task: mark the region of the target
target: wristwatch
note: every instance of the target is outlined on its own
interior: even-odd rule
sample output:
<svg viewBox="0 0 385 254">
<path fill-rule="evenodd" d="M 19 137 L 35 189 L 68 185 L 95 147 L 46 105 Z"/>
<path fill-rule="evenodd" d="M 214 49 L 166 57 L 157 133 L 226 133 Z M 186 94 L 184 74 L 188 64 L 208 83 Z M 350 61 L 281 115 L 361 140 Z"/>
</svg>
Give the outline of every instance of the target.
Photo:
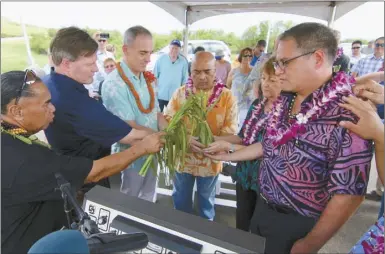
<svg viewBox="0 0 385 254">
<path fill-rule="evenodd" d="M 230 153 L 234 153 L 235 152 L 235 148 L 234 144 L 231 144 L 230 148 L 228 152 Z"/>
</svg>

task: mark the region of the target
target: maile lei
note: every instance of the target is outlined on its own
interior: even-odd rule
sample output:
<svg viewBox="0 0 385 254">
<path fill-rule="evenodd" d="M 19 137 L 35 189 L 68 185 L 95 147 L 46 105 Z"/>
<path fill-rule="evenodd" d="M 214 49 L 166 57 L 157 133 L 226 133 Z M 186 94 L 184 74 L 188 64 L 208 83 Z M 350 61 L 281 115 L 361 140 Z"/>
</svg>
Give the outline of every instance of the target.
<svg viewBox="0 0 385 254">
<path fill-rule="evenodd" d="M 32 145 L 30 144 L 35 144 L 49 148 L 50 148 L 50 145 L 46 144 L 47 143 L 41 141 L 34 135 L 28 135 L 28 132 L 25 130 L 21 128 L 14 128 L 16 127 L 8 128 L 12 126 L 11 125 L 9 125 L 2 121 L 1 124 L 1 128 L 0 126 L 1 133 L 4 133 L 9 135 L 27 144 Z"/>
<path fill-rule="evenodd" d="M 218 102 L 223 90 L 225 86 L 224 84 L 219 81 L 220 80 L 214 79 L 215 85 L 213 91 L 207 102 L 207 107 L 208 109 L 212 109 L 216 104 Z M 193 82 L 191 78 L 189 78 L 186 83 L 185 94 L 186 98 L 192 94 L 194 94 L 193 89 Z"/>
<path fill-rule="evenodd" d="M 272 141 L 274 146 L 282 145 L 304 133 L 306 130 L 305 125 L 311 120 L 313 121 L 324 115 L 330 108 L 334 102 L 338 101 L 341 97 L 350 95 L 352 92 L 351 86 L 354 81 L 355 80 L 344 72 L 338 72 L 333 77 L 329 83 L 324 86 L 321 91 L 313 93 L 313 97 L 312 100 L 304 105 L 294 119 L 290 119 L 288 123 L 285 123 L 286 115 L 283 103 L 283 99 L 280 95 L 274 103 L 272 111 L 264 117 L 261 117 L 261 111 L 267 99 L 265 99 L 253 109 L 250 119 L 247 120 L 245 124 L 245 137 L 243 141 L 247 145 L 252 144 L 260 131 L 267 125 L 267 138 Z M 253 124 L 257 118 L 258 119 L 257 123 Z"/>
</svg>

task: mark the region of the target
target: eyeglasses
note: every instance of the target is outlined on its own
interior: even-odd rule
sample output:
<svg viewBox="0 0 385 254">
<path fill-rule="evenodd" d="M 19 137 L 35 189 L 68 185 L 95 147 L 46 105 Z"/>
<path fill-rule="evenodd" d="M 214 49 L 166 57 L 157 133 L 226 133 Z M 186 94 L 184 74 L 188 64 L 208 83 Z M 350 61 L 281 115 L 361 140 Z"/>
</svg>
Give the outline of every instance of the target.
<svg viewBox="0 0 385 254">
<path fill-rule="evenodd" d="M 274 69 L 277 70 L 278 68 L 282 70 L 284 70 L 290 62 L 298 58 L 308 55 L 312 54 L 316 51 L 315 50 L 311 52 L 310 52 L 297 56 L 294 57 L 283 61 L 282 60 L 273 62 Z"/>
<path fill-rule="evenodd" d="M 107 65 L 103 67 L 105 68 L 112 68 L 116 66 L 112 64 L 111 65 Z"/>
<path fill-rule="evenodd" d="M 380 47 L 384 48 L 384 43 L 376 43 L 375 46 L 376 47 L 378 47 L 376 48 Z"/>
<path fill-rule="evenodd" d="M 242 57 L 246 58 L 249 57 L 250 58 L 254 56 L 251 55 L 243 55 Z"/>
<path fill-rule="evenodd" d="M 352 49 L 360 49 L 362 47 L 352 47 Z"/>
<path fill-rule="evenodd" d="M 36 82 L 37 77 L 34 71 L 27 69 L 25 72 L 25 73 L 22 86 L 20 90 L 19 91 L 18 95 L 15 100 L 15 105 L 17 105 L 17 104 L 20 99 L 22 95 L 22 93 L 25 89 L 27 85 L 30 85 Z"/>
<path fill-rule="evenodd" d="M 100 39 L 97 41 L 102 42 L 106 42 L 106 40 Z"/>
</svg>

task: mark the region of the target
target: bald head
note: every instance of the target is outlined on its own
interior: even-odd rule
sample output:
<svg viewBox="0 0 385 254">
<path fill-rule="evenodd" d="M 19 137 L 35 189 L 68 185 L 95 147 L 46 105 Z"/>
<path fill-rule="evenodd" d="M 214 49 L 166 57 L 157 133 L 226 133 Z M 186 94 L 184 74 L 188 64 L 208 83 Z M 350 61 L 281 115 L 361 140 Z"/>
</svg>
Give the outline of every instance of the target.
<svg viewBox="0 0 385 254">
<path fill-rule="evenodd" d="M 211 90 L 214 85 L 216 66 L 216 62 L 214 56 L 209 52 L 200 52 L 196 53 L 195 58 L 192 62 L 191 69 L 191 77 L 193 81 L 194 86 L 198 89 L 205 90 Z"/>
<path fill-rule="evenodd" d="M 195 53 L 195 57 L 192 61 L 192 68 L 194 68 L 194 66 L 209 65 L 214 67 L 215 69 L 215 58 L 212 53 L 203 51 L 202 51 Z"/>
</svg>

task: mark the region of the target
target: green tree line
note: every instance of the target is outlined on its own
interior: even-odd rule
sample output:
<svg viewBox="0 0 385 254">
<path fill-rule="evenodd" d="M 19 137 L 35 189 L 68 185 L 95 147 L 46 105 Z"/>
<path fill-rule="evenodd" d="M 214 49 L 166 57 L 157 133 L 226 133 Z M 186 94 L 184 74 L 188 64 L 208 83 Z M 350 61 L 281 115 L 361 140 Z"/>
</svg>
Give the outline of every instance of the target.
<svg viewBox="0 0 385 254">
<path fill-rule="evenodd" d="M 279 33 L 280 33 L 294 25 L 292 22 L 285 22 L 281 21 L 276 23 L 272 23 L 268 21 L 264 21 L 256 25 L 254 25 L 247 28 L 241 36 L 238 36 L 234 33 L 227 33 L 223 30 L 203 29 L 189 32 L 188 40 L 220 40 L 226 43 L 230 48 L 233 53 L 238 53 L 243 47 L 254 47 L 258 40 L 267 38 L 269 24 L 270 28 L 269 51 L 273 49 L 274 42 Z M 46 33 L 36 32 L 30 34 L 31 38 L 30 40 L 31 50 L 38 54 L 47 54 L 50 42 L 56 33 L 58 29 L 48 29 Z M 154 51 L 157 51 L 169 44 L 171 40 L 176 39 L 183 40 L 183 30 L 169 32 L 169 34 L 161 34 L 153 33 L 154 41 Z M 121 57 L 121 48 L 123 40 L 123 36 L 122 33 L 116 30 L 105 30 L 101 29 L 85 28 L 85 29 L 91 36 L 97 31 L 101 31 L 109 33 L 110 35 L 109 43 L 114 45 L 117 49 L 117 57 Z"/>
</svg>

